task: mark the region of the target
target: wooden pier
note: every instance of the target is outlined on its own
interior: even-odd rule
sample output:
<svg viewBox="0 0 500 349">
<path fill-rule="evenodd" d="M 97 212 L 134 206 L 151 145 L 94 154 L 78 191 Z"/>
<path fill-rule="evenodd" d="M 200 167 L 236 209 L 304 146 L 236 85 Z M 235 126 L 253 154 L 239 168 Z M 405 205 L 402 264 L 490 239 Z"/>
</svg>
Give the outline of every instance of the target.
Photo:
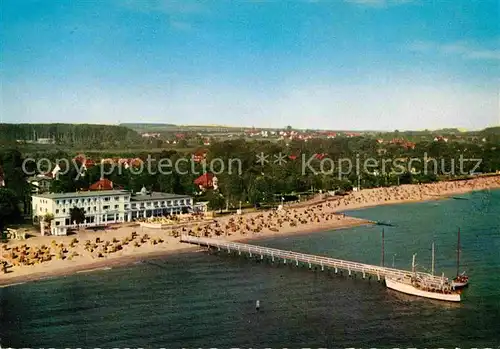
<svg viewBox="0 0 500 349">
<path fill-rule="evenodd" d="M 356 274 L 361 274 L 364 278 L 368 275 L 369 277 L 375 276 L 379 281 L 387 277 L 396 278 L 415 275 L 412 271 L 403 270 L 349 261 L 327 257 L 307 254 L 265 247 L 235 242 L 226 241 L 219 239 L 198 237 L 186 235 L 181 235 L 181 242 L 188 243 L 215 249 L 219 251 L 226 251 L 230 253 L 246 254 L 250 256 L 262 259 L 269 258 L 274 262 L 279 261 L 285 263 L 295 263 L 297 267 L 301 263 L 309 266 L 309 268 L 318 267 L 322 270 L 328 269 L 333 270 L 337 273 L 340 271 L 347 271 L 349 276 Z M 416 273 L 434 283 L 439 284 L 445 282 L 444 278 L 421 272 Z"/>
</svg>

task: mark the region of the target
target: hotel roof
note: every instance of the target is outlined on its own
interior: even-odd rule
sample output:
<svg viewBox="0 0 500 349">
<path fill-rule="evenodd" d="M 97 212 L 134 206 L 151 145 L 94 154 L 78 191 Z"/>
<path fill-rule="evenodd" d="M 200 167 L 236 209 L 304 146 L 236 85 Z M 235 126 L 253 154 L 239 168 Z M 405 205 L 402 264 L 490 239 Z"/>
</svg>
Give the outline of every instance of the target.
<svg viewBox="0 0 500 349">
<path fill-rule="evenodd" d="M 39 197 L 51 199 L 61 199 L 77 197 L 84 197 L 107 196 L 130 195 L 130 192 L 123 190 L 103 190 L 101 191 L 85 191 L 65 193 L 44 193 L 46 194 L 31 195 L 34 197 Z"/>
<path fill-rule="evenodd" d="M 154 192 L 145 194 L 132 194 L 128 191 L 124 190 L 102 190 L 100 191 L 85 191 L 66 193 L 48 193 L 32 195 L 34 197 L 38 197 L 50 199 L 62 199 L 80 197 L 93 197 L 112 196 L 116 196 L 131 195 L 131 201 L 165 200 L 181 198 L 190 198 L 190 195 L 183 195 L 167 193 L 158 192 Z"/>
</svg>

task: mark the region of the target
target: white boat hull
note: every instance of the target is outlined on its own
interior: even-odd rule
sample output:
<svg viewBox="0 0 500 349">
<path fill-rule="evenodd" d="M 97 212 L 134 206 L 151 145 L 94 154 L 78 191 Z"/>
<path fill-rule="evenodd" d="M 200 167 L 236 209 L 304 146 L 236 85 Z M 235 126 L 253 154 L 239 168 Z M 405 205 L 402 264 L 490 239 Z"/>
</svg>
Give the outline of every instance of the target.
<svg viewBox="0 0 500 349">
<path fill-rule="evenodd" d="M 393 290 L 412 295 L 438 300 L 456 302 L 460 302 L 461 299 L 460 294 L 456 293 L 449 294 L 434 292 L 425 291 L 417 288 L 410 284 L 396 280 L 390 279 L 385 279 L 386 285 L 389 289 L 393 289 Z"/>
</svg>

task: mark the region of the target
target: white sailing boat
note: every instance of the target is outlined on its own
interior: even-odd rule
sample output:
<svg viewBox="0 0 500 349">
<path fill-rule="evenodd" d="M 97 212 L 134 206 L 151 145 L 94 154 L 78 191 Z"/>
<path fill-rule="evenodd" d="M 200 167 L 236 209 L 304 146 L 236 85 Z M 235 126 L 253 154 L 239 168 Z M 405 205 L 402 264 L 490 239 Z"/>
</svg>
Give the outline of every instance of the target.
<svg viewBox="0 0 500 349">
<path fill-rule="evenodd" d="M 461 298 L 460 291 L 455 290 L 447 279 L 444 278 L 444 275 L 440 278 L 430 274 L 416 272 L 415 263 L 416 254 L 414 254 L 412 261 L 412 273 L 399 278 L 386 278 L 385 281 L 388 288 L 404 293 L 417 296 L 444 301 L 460 302 Z M 432 269 L 434 269 L 434 243 L 433 246 L 433 256 Z"/>
</svg>

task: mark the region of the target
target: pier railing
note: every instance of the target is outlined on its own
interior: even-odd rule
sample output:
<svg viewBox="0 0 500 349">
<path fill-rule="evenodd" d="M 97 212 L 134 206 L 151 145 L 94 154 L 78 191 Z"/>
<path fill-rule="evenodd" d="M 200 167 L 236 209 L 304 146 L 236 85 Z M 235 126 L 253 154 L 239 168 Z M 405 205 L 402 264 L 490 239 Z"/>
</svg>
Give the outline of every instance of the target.
<svg viewBox="0 0 500 349">
<path fill-rule="evenodd" d="M 301 263 L 308 264 L 310 268 L 313 266 L 318 266 L 323 270 L 326 268 L 334 269 L 336 274 L 339 270 L 346 271 L 351 275 L 353 273 L 361 273 L 365 279 L 366 274 L 376 276 L 379 281 L 382 278 L 399 278 L 410 277 L 414 274 L 410 271 L 373 265 L 327 257 L 308 254 L 254 245 L 209 238 L 200 237 L 185 235 L 181 235 L 181 242 L 193 244 L 210 248 L 215 248 L 229 252 L 245 253 L 251 256 L 260 256 L 262 260 L 265 257 L 275 260 L 283 260 L 284 263 L 296 263 L 297 267 Z M 441 285 L 447 281 L 440 277 L 426 273 L 418 272 L 419 277 L 426 279 L 431 284 Z"/>
</svg>

